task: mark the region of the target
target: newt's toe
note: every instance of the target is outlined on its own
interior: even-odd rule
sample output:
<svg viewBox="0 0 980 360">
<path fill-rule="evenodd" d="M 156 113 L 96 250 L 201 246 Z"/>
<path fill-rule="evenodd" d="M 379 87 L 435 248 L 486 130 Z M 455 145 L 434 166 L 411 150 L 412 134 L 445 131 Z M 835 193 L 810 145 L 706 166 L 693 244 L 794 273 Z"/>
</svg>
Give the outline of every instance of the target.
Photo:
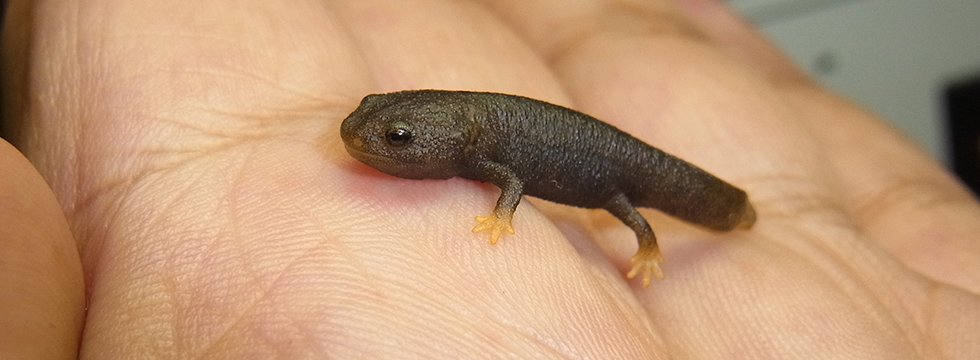
<svg viewBox="0 0 980 360">
<path fill-rule="evenodd" d="M 486 230 L 490 230 L 490 242 L 493 246 L 497 242 L 501 234 L 505 231 L 513 235 L 515 232 L 511 224 L 511 219 L 498 217 L 492 214 L 485 216 L 479 216 L 475 218 L 479 223 L 472 230 L 474 233 Z"/>
<path fill-rule="evenodd" d="M 627 276 L 628 278 L 632 278 L 638 274 L 643 274 L 642 283 L 644 288 L 648 287 L 652 277 L 656 277 L 660 279 L 664 278 L 660 265 L 665 260 L 656 245 L 651 247 L 641 247 L 637 252 L 630 260 L 633 266 Z"/>
</svg>

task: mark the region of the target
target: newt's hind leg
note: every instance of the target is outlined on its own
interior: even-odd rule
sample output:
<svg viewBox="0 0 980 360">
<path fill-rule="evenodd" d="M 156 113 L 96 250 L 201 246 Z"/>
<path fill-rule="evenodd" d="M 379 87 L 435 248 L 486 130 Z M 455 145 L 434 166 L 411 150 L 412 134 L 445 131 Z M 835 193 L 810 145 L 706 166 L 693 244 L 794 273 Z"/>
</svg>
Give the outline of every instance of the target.
<svg viewBox="0 0 980 360">
<path fill-rule="evenodd" d="M 491 245 L 496 244 L 500 236 L 505 232 L 512 234 L 516 233 L 515 232 L 511 224 L 513 216 L 513 211 L 496 211 L 486 216 L 478 216 L 475 218 L 479 223 L 471 230 L 474 233 L 490 230 L 490 241 Z"/>
<path fill-rule="evenodd" d="M 623 194 L 616 194 L 604 208 L 633 230 L 638 240 L 638 249 L 636 253 L 630 260 L 632 268 L 626 276 L 631 279 L 638 274 L 643 274 L 642 283 L 645 288 L 649 286 L 652 277 L 664 278 L 660 265 L 664 260 L 658 246 L 656 238 L 648 223 Z"/>
</svg>

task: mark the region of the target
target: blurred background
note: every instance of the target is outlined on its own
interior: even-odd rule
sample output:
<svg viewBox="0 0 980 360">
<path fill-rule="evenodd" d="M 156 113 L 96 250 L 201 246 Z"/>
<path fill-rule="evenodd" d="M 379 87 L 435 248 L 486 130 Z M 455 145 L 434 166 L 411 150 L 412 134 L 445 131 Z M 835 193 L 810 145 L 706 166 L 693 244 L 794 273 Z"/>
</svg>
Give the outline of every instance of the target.
<svg viewBox="0 0 980 360">
<path fill-rule="evenodd" d="M 857 101 L 890 121 L 958 175 L 976 194 L 980 194 L 980 0 L 727 0 L 761 28 L 799 64 L 825 85 Z M 0 20 L 7 2 L 0 0 Z"/>
<path fill-rule="evenodd" d="M 886 118 L 920 144 L 935 157 L 957 173 L 976 193 L 980 193 L 980 0 L 728 0 L 732 4 L 752 20 L 799 64 L 825 85 L 855 100 Z"/>
</svg>

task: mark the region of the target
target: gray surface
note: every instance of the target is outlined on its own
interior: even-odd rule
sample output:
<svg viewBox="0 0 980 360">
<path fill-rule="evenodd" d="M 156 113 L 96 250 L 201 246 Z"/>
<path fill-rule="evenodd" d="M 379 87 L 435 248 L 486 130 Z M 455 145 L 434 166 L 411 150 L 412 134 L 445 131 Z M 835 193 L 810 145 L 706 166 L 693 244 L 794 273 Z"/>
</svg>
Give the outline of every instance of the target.
<svg viewBox="0 0 980 360">
<path fill-rule="evenodd" d="M 826 85 L 872 109 L 892 122 L 916 140 L 938 159 L 948 161 L 945 128 L 945 116 L 942 92 L 947 84 L 970 75 L 980 74 L 980 0 L 731 0 L 751 18 L 794 59 Z"/>
</svg>

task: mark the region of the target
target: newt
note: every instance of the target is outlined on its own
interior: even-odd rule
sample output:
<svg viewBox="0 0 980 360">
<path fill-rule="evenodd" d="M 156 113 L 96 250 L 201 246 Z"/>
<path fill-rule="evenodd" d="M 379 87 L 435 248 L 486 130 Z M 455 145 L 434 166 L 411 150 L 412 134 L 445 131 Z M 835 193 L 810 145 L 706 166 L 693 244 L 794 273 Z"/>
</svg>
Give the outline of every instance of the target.
<svg viewBox="0 0 980 360">
<path fill-rule="evenodd" d="M 498 93 L 437 90 L 411 90 L 390 93 L 367 95 L 341 125 L 340 133 L 348 153 L 357 160 L 386 174 L 409 179 L 445 179 L 456 177 L 491 183 L 502 191 L 492 212 L 478 217 L 473 232 L 489 231 L 491 245 L 505 232 L 513 234 L 512 218 L 523 194 L 576 207 L 605 209 L 629 227 L 636 234 L 638 249 L 632 259 L 628 279 L 642 273 L 644 287 L 648 287 L 652 277 L 664 278 L 660 265 L 664 260 L 651 227 L 635 207 L 653 208 L 669 215 L 714 231 L 725 231 L 752 226 L 757 217 L 746 192 L 689 163 L 647 144 L 623 131 L 584 113 L 546 102 L 525 97 Z"/>
</svg>

